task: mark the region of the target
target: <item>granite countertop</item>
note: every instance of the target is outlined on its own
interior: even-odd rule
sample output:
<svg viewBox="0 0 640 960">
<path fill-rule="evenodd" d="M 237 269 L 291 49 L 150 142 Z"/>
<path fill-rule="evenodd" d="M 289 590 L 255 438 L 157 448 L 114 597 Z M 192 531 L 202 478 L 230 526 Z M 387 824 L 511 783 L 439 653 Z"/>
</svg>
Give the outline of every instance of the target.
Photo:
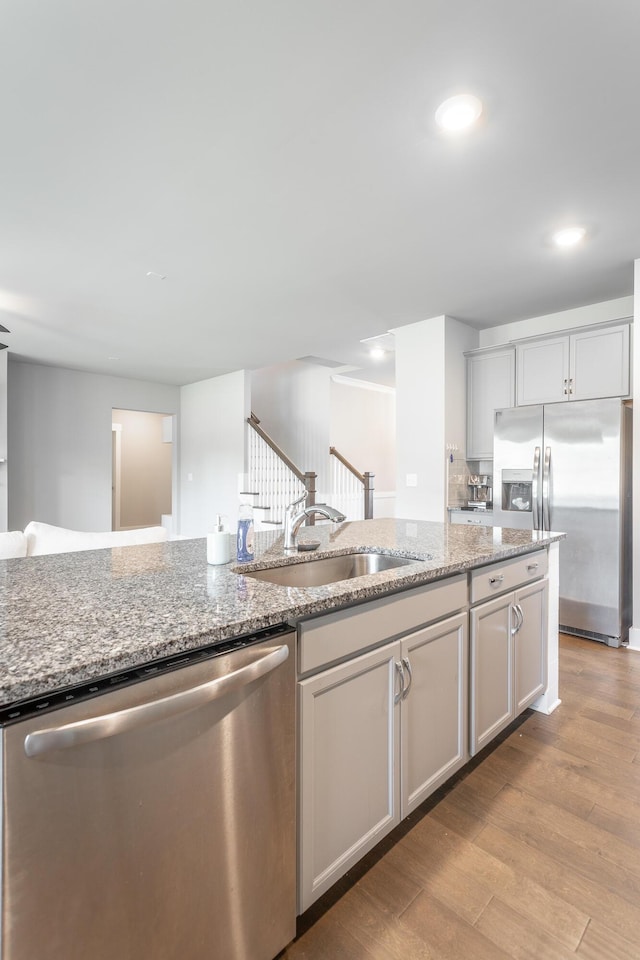
<svg viewBox="0 0 640 960">
<path fill-rule="evenodd" d="M 531 550 L 562 538 L 564 534 L 386 519 L 302 528 L 300 541 L 320 540 L 319 550 L 284 558 L 281 530 L 256 534 L 256 561 L 245 565 L 209 566 L 206 561 L 206 538 L 0 561 L 0 707 L 207 644 L 362 601 Z M 414 564 L 320 587 L 290 588 L 256 580 L 234 571 L 264 568 L 277 562 L 298 563 L 315 557 L 350 552 L 365 548 L 418 559 Z"/>
</svg>

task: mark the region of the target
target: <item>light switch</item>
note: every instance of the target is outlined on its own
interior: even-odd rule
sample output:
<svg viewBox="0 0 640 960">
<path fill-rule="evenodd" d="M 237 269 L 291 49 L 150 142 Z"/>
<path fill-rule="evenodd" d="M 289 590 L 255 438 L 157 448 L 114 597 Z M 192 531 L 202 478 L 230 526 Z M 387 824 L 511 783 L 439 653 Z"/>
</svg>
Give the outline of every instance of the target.
<svg viewBox="0 0 640 960">
<path fill-rule="evenodd" d="M 417 474 L 406 474 L 406 487 L 417 487 L 418 481 Z"/>
</svg>

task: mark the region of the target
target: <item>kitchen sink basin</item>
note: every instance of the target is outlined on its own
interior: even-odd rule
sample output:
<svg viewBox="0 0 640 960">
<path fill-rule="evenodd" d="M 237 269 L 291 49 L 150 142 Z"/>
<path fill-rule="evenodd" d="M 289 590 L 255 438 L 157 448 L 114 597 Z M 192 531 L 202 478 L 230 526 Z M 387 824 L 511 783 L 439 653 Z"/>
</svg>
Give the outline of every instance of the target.
<svg viewBox="0 0 640 960">
<path fill-rule="evenodd" d="M 255 571 L 247 571 L 245 575 L 261 580 L 285 586 L 298 587 L 307 587 L 324 585 L 396 568 L 411 564 L 414 560 L 391 555 L 365 552 L 313 559 L 299 563 L 283 565 Z"/>
</svg>

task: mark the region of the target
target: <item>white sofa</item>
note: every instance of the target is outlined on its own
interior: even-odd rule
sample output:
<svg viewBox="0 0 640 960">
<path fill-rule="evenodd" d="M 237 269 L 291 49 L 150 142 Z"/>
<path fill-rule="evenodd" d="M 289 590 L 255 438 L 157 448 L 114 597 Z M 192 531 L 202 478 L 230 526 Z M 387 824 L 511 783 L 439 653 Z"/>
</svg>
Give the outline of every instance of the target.
<svg viewBox="0 0 640 960">
<path fill-rule="evenodd" d="M 22 531 L 11 531 L 9 532 L 0 532 L 0 559 L 17 558 L 27 556 L 27 539 L 25 535 Z"/>
<path fill-rule="evenodd" d="M 16 558 L 140 544 L 164 542 L 168 539 L 167 530 L 161 526 L 157 526 L 124 531 L 86 532 L 64 528 L 32 520 L 23 531 L 0 532 L 0 559 Z"/>
</svg>

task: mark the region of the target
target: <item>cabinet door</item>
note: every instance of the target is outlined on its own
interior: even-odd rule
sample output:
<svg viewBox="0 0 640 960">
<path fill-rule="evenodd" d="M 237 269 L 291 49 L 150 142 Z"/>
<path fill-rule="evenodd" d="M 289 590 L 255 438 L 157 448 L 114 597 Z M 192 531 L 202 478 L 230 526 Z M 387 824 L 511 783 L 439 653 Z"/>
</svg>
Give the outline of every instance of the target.
<svg viewBox="0 0 640 960">
<path fill-rule="evenodd" d="M 512 594 L 510 593 L 479 605 L 471 610 L 470 620 L 471 624 L 470 654 L 471 668 L 470 743 L 470 756 L 475 755 L 502 729 L 514 718 L 513 683 L 513 646 L 511 633 L 513 628 Z"/>
<path fill-rule="evenodd" d="M 571 336 L 570 353 L 570 399 L 577 400 L 624 396 L 629 395 L 629 326 L 625 324 L 620 326 L 591 331 L 586 330 Z"/>
<path fill-rule="evenodd" d="M 400 687 L 396 665 L 399 661 L 400 643 L 396 642 L 299 682 L 299 908 L 302 912 L 383 837 L 400 820 L 399 751 L 399 703 L 394 702 Z"/>
<path fill-rule="evenodd" d="M 558 337 L 553 339 L 517 344 L 517 406 L 550 402 L 565 401 L 569 399 L 569 337 Z"/>
<path fill-rule="evenodd" d="M 515 353 L 512 347 L 501 350 L 467 357 L 467 444 L 466 455 L 467 459 L 493 459 L 494 410 L 513 406 L 515 401 Z"/>
<path fill-rule="evenodd" d="M 519 714 L 547 689 L 547 624 L 548 580 L 542 580 L 516 592 L 515 597 L 517 623 L 514 638 L 515 715 Z"/>
<path fill-rule="evenodd" d="M 408 814 L 465 763 L 467 756 L 467 614 L 463 613 L 410 635 L 402 641 L 401 651 L 404 674 L 404 690 L 401 709 L 401 774 L 402 818 Z"/>
</svg>

